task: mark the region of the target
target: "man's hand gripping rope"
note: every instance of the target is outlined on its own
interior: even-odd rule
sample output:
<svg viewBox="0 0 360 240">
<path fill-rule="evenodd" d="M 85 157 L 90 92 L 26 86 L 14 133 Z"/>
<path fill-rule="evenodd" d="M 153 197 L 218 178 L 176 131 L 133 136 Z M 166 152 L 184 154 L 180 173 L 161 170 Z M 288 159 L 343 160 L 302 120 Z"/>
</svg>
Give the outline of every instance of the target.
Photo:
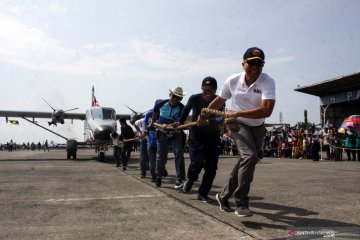
<svg viewBox="0 0 360 240">
<path fill-rule="evenodd" d="M 123 147 L 124 143 L 134 141 L 140 139 L 139 135 L 138 137 L 131 138 L 129 139 L 125 139 L 117 144 L 111 144 L 107 146 L 109 147 Z"/>
<path fill-rule="evenodd" d="M 162 124 L 155 122 L 154 121 L 153 125 L 165 131 L 169 131 L 182 130 L 190 128 L 196 126 L 205 126 L 209 124 L 207 120 L 202 117 L 204 116 L 199 115 L 199 117 L 197 121 L 195 121 L 179 125 L 175 124 Z"/>
<path fill-rule="evenodd" d="M 230 130 L 233 132 L 238 132 L 240 129 L 240 127 L 236 119 L 237 118 L 229 117 L 228 118 L 228 113 L 224 111 L 220 111 L 212 109 L 207 108 L 203 108 L 201 111 L 201 115 L 209 115 L 213 114 L 219 116 L 221 116 L 225 118 L 224 123 L 225 121 L 225 124 L 228 128 Z"/>
</svg>

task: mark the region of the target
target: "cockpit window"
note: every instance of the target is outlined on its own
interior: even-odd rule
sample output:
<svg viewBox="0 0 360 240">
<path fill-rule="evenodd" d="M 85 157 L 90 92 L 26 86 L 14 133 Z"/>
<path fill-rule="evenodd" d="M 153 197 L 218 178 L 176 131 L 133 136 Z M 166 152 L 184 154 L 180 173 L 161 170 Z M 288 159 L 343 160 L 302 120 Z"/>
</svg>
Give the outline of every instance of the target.
<svg viewBox="0 0 360 240">
<path fill-rule="evenodd" d="M 114 110 L 110 109 L 103 109 L 103 117 L 104 121 L 106 119 L 110 119 L 115 120 L 115 114 Z"/>
<path fill-rule="evenodd" d="M 102 119 L 102 109 L 91 109 L 91 113 L 92 117 L 94 120 L 97 119 Z"/>
<path fill-rule="evenodd" d="M 116 120 L 116 115 L 114 110 L 112 109 L 108 109 L 101 108 L 97 109 L 91 109 L 91 113 L 92 117 L 94 120 L 97 119 L 107 120 L 111 119 L 112 120 Z"/>
</svg>

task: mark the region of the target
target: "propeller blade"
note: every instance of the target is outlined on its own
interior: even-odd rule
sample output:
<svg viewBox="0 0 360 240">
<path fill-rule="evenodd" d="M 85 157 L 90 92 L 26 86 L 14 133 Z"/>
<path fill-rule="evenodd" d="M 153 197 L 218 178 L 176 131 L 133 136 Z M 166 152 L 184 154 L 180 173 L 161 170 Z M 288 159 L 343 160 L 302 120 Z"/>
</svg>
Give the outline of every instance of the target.
<svg viewBox="0 0 360 240">
<path fill-rule="evenodd" d="M 138 114 L 138 112 L 137 112 L 126 105 L 124 104 L 127 108 L 133 112 L 133 113 Z"/>
<path fill-rule="evenodd" d="M 49 106 L 54 110 L 52 111 L 56 111 L 57 110 L 53 108 L 45 99 L 41 97 L 48 105 Z"/>
<path fill-rule="evenodd" d="M 70 109 L 63 112 L 66 112 L 79 109 L 80 108 L 74 108 Z"/>
</svg>

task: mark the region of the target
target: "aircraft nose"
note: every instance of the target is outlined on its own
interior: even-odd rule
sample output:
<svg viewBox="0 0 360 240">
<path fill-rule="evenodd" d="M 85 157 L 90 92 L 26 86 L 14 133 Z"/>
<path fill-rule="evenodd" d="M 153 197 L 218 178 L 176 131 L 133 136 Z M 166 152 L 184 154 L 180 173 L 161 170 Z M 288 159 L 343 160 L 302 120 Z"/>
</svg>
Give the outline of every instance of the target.
<svg viewBox="0 0 360 240">
<path fill-rule="evenodd" d="M 108 140 L 110 138 L 110 134 L 115 130 L 110 126 L 106 125 L 101 125 L 97 127 L 94 132 L 94 138 L 97 140 Z"/>
</svg>

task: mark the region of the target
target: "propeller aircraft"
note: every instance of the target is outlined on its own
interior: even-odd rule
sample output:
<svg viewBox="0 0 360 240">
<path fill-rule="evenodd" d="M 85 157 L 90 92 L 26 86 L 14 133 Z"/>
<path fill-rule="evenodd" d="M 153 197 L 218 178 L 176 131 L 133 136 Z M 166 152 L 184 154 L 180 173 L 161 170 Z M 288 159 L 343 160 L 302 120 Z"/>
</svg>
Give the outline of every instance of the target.
<svg viewBox="0 0 360 240">
<path fill-rule="evenodd" d="M 95 147 L 95 153 L 98 153 L 98 161 L 104 161 L 105 157 L 105 153 L 107 150 L 110 139 L 110 135 L 113 131 L 117 131 L 117 120 L 121 118 L 125 118 L 130 120 L 130 122 L 134 122 L 138 119 L 142 118 L 144 114 L 136 112 L 128 107 L 133 113 L 131 114 L 116 114 L 116 111 L 110 107 L 101 107 L 98 103 L 95 94 L 94 87 L 92 87 L 92 100 L 91 107 L 84 113 L 68 113 L 79 108 L 75 108 L 67 110 L 55 109 L 44 99 L 43 100 L 52 108 L 53 112 L 18 111 L 7 111 L 0 110 L 0 117 L 5 117 L 7 123 L 9 117 L 21 118 L 56 135 L 66 140 L 67 159 L 71 158 L 76 159 L 77 147 L 79 145 L 90 145 Z M 57 126 L 58 123 L 63 124 L 65 123 L 65 119 L 78 120 L 84 120 L 84 142 L 79 142 L 74 139 L 70 139 L 59 134 L 39 124 L 35 120 L 35 118 L 46 118 L 52 120 L 47 124 Z"/>
</svg>

